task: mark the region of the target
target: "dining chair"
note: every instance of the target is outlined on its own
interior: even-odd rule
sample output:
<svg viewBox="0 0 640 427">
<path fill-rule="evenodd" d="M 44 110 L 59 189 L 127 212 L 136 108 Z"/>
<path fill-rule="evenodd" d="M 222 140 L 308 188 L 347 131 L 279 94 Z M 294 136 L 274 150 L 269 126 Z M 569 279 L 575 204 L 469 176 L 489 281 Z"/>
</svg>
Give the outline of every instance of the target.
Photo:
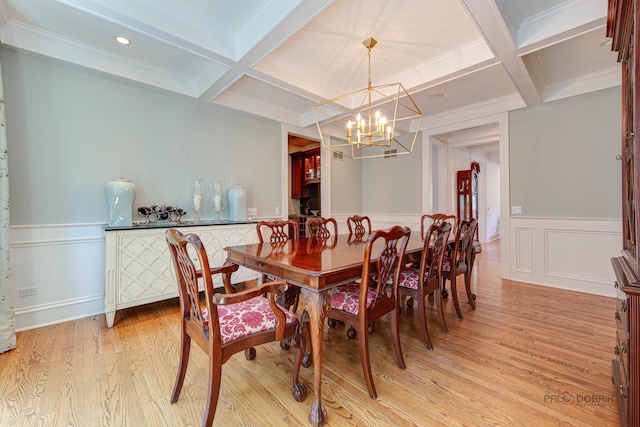
<svg viewBox="0 0 640 427">
<path fill-rule="evenodd" d="M 244 350 L 246 359 L 251 360 L 255 358 L 255 346 L 270 342 L 286 339 L 295 350 L 293 373 L 293 395 L 296 401 L 301 402 L 306 398 L 306 386 L 299 381 L 299 372 L 302 359 L 302 348 L 304 341 L 299 322 L 295 316 L 275 302 L 275 296 L 282 293 L 288 285 L 282 281 L 271 282 L 237 293 L 229 280 L 232 272 L 238 269 L 237 265 L 231 264 L 216 268 L 210 267 L 206 251 L 199 237 L 195 234 L 183 234 L 175 229 L 168 229 L 165 234 L 176 276 L 179 294 L 181 318 L 181 337 L 179 363 L 175 384 L 170 400 L 172 404 L 178 400 L 183 386 L 188 365 L 192 339 L 208 356 L 208 393 L 202 426 L 212 426 L 215 414 L 221 385 L 222 365 L 234 354 Z M 221 275 L 226 294 L 214 294 L 213 275 Z M 196 254 L 200 269 L 196 268 L 190 252 Z M 204 300 L 200 297 L 199 286 L 203 282 Z M 243 320 L 251 318 L 251 323 Z M 282 371 L 274 366 L 274 371 Z"/>
<path fill-rule="evenodd" d="M 401 270 L 398 288 L 399 294 L 411 297 L 410 301 L 417 300 L 421 328 L 428 349 L 432 351 L 433 347 L 427 327 L 425 298 L 433 293 L 435 297 L 437 313 L 443 330 L 446 333 L 446 325 L 444 316 L 441 291 L 442 273 L 442 266 L 446 247 L 451 228 L 451 224 L 445 221 L 438 225 L 432 224 L 426 232 L 419 267 L 405 266 Z"/>
<path fill-rule="evenodd" d="M 299 239 L 299 226 L 297 221 L 289 219 L 290 220 L 284 220 L 276 218 L 266 221 L 260 221 L 256 226 L 259 242 L 263 244 L 265 236 L 265 230 L 270 230 L 269 239 L 269 243 L 278 243 L 285 242 L 291 239 Z"/>
<path fill-rule="evenodd" d="M 259 244 L 264 244 L 267 236 L 266 232 L 270 230 L 269 243 L 276 254 L 281 253 L 289 240 L 299 240 L 299 225 L 297 221 L 293 220 L 282 220 L 277 218 L 266 221 L 260 221 L 256 226 L 258 236 Z M 287 282 L 287 287 L 286 291 L 278 296 L 276 300 L 278 304 L 286 308 L 293 313 L 297 313 L 300 298 L 301 290 L 298 285 Z M 308 314 L 305 310 L 301 315 L 300 318 L 305 338 L 304 350 L 302 363 L 304 367 L 310 367 L 312 362 L 312 353 L 310 337 Z M 262 279 L 263 283 L 281 280 L 277 277 L 263 274 Z M 283 350 L 288 350 L 288 345 L 286 340 L 282 340 L 280 344 Z"/>
<path fill-rule="evenodd" d="M 319 216 L 310 218 L 306 220 L 306 233 L 307 237 L 315 238 L 325 240 L 332 236 L 338 235 L 338 228 L 336 220 L 333 218 L 326 218 Z"/>
<path fill-rule="evenodd" d="M 308 219 L 306 225 L 307 247 L 307 251 L 310 252 L 335 247 L 338 241 L 337 238 L 338 230 L 337 221 L 333 218 L 326 218 L 318 216 Z"/>
<path fill-rule="evenodd" d="M 364 377 L 370 396 L 375 399 L 377 394 L 373 380 L 369 355 L 368 328 L 370 323 L 387 314 L 391 315 L 391 326 L 394 346 L 397 362 L 401 369 L 405 369 L 405 363 L 403 358 L 399 336 L 399 321 L 398 284 L 402 261 L 411 232 L 408 227 L 395 226 L 388 230 L 377 230 L 368 238 L 364 249 L 363 266 L 360 284 L 353 282 L 337 286 L 331 298 L 331 307 L 327 316 L 351 325 L 357 332 L 359 351 Z M 386 286 L 391 278 L 391 286 Z M 371 279 L 372 273 L 376 279 Z"/>
<path fill-rule="evenodd" d="M 458 220 L 455 215 L 451 215 L 439 213 L 434 213 L 432 214 L 428 214 L 422 215 L 421 220 L 421 239 L 425 240 L 425 234 L 429 229 L 430 225 L 439 225 L 443 223 L 443 222 L 447 222 L 451 224 L 451 232 L 454 236 L 457 232 Z"/>
<path fill-rule="evenodd" d="M 469 303 L 474 310 L 476 306 L 476 296 L 471 290 L 471 275 L 475 259 L 475 253 L 473 249 L 473 238 L 475 234 L 477 226 L 477 219 L 473 218 L 469 221 L 461 221 L 456 234 L 454 246 L 451 256 L 445 256 L 442 267 L 443 281 L 443 290 L 447 280 L 451 280 L 451 292 L 453 296 L 454 304 L 458 317 L 463 318 L 462 312 L 459 304 L 457 290 L 457 277 L 464 274 L 464 279 L 466 291 Z"/>
<path fill-rule="evenodd" d="M 299 225 L 297 221 L 293 220 L 284 220 L 275 218 L 267 221 L 259 221 L 256 227 L 259 243 L 263 243 L 268 235 L 269 243 L 274 246 L 282 245 L 290 240 L 295 240 L 299 238 Z M 291 311 L 296 312 L 299 300 L 300 288 L 296 285 L 290 284 L 284 295 L 277 302 Z M 279 278 L 267 275 L 262 275 L 263 282 L 279 280 Z M 271 233 L 267 235 L 267 230 Z"/>
<path fill-rule="evenodd" d="M 438 225 L 444 222 L 450 223 L 452 227 L 451 232 L 454 237 L 456 235 L 458 224 L 458 220 L 455 215 L 451 215 L 439 213 L 434 213 L 432 214 L 426 214 L 421 217 L 421 237 L 424 241 L 426 231 L 428 230 L 429 226 L 433 224 Z M 453 247 L 453 242 L 449 242 L 445 250 L 445 257 L 450 257 Z M 442 290 L 442 298 L 448 298 L 448 290 L 443 287 Z M 417 266 L 417 262 L 415 262 L 413 266 Z"/>
<path fill-rule="evenodd" d="M 349 234 L 363 235 L 367 234 L 371 234 L 372 229 L 371 224 L 370 218 L 367 216 L 363 216 L 355 215 L 347 218 L 347 223 Z"/>
</svg>

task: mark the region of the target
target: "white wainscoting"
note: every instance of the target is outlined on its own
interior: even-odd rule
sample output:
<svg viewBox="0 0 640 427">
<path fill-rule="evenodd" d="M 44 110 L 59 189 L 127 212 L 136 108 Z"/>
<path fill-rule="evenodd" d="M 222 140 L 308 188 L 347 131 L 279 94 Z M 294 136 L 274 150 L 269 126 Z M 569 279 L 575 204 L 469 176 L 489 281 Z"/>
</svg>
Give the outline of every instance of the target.
<svg viewBox="0 0 640 427">
<path fill-rule="evenodd" d="M 64 224 L 66 225 L 11 226 L 11 254 L 16 322 L 17 331 L 58 323 L 68 320 L 104 313 L 104 224 Z M 38 294 L 19 298 L 19 289 L 38 287 Z"/>
<path fill-rule="evenodd" d="M 16 327 L 18 331 L 104 313 L 104 224 L 64 224 L 66 225 L 11 226 L 11 243 Z M 511 279 L 531 283 L 615 297 L 613 285 L 615 279 L 609 259 L 620 254 L 621 242 L 621 220 L 551 219 L 547 218 L 511 217 L 511 255 L 504 259 L 510 263 Z M 414 233 L 419 233 L 421 215 L 371 214 L 373 229 L 390 227 L 397 224 L 410 226 Z M 339 224 L 339 233 L 347 233 L 346 219 L 349 215 L 333 215 Z M 38 295 L 19 297 L 19 288 L 38 287 Z"/>
<path fill-rule="evenodd" d="M 510 278 L 514 280 L 594 294 L 615 297 L 615 289 L 613 285 L 615 278 L 609 259 L 620 255 L 622 239 L 620 220 L 600 219 L 554 218 L 511 217 L 510 221 L 511 231 Z"/>
</svg>

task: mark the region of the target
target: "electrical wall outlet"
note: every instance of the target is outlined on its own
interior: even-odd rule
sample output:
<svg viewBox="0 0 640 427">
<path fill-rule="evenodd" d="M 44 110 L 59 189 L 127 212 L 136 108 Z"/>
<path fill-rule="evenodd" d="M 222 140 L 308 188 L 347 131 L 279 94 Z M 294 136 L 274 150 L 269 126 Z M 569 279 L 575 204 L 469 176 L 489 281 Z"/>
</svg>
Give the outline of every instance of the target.
<svg viewBox="0 0 640 427">
<path fill-rule="evenodd" d="M 36 295 L 38 294 L 38 287 L 30 287 L 26 288 L 20 288 L 19 291 L 19 297 L 24 297 Z"/>
<path fill-rule="evenodd" d="M 280 207 L 275 207 L 275 215 L 280 215 Z"/>
<path fill-rule="evenodd" d="M 258 212 L 257 213 L 257 208 L 253 207 L 249 207 L 248 209 L 247 207 L 247 215 L 250 216 L 256 216 Z"/>
<path fill-rule="evenodd" d="M 521 215 L 522 213 L 522 206 L 512 206 L 511 209 L 511 214 L 514 215 Z"/>
</svg>

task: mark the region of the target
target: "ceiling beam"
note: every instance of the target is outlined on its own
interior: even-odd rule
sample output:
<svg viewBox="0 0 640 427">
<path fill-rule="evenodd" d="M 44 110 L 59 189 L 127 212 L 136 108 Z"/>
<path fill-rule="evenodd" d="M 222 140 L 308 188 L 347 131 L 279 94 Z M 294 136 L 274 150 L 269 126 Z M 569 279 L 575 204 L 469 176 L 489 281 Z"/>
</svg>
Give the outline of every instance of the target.
<svg viewBox="0 0 640 427">
<path fill-rule="evenodd" d="M 511 78 L 519 94 L 527 105 L 534 105 L 541 102 L 542 96 L 524 62 L 517 52 L 516 45 L 506 24 L 500 13 L 494 0 L 461 0 L 486 42 L 500 61 Z"/>
</svg>

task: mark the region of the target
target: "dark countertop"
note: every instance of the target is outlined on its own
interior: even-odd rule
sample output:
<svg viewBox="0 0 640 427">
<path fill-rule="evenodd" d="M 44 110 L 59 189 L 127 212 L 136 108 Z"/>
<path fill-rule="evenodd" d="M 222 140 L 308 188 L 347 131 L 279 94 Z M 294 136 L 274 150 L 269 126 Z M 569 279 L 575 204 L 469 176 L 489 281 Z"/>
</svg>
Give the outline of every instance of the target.
<svg viewBox="0 0 640 427">
<path fill-rule="evenodd" d="M 132 226 L 126 226 L 112 227 L 108 225 L 104 226 L 105 231 L 121 230 L 142 229 L 168 228 L 181 227 L 213 226 L 223 225 L 244 224 L 253 224 L 258 222 L 247 220 L 248 221 L 210 220 L 201 220 L 196 223 L 193 221 L 186 221 L 182 223 L 178 223 L 169 221 L 163 221 L 151 222 L 147 224 L 143 222 L 134 222 Z"/>
</svg>

